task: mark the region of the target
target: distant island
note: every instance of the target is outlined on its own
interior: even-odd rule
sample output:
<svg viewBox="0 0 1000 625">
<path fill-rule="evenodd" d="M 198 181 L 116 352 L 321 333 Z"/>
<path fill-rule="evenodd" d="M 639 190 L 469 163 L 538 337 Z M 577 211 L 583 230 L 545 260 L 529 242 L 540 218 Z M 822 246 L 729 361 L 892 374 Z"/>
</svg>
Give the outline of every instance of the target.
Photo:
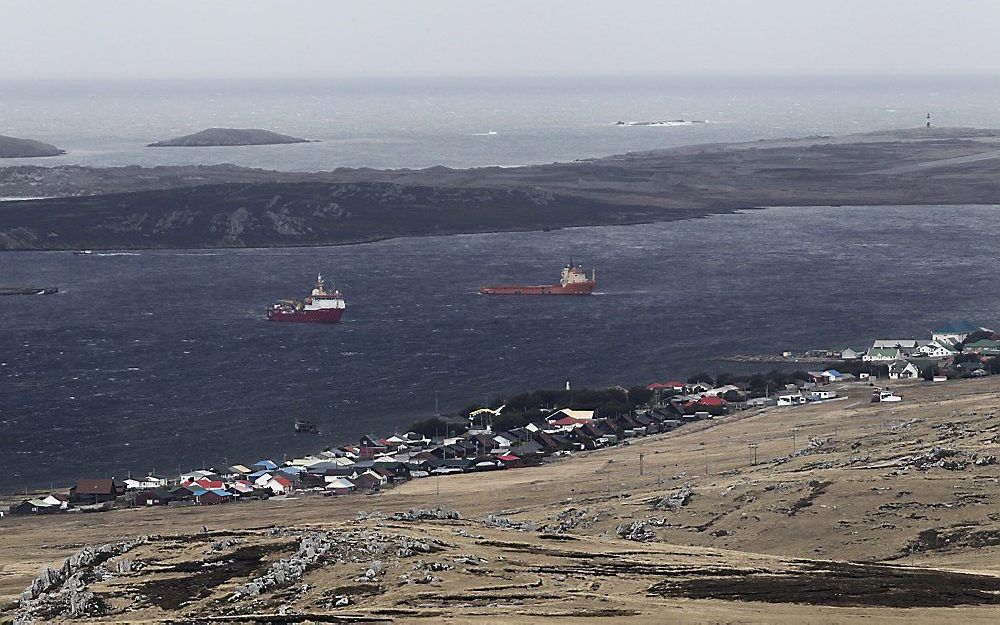
<svg viewBox="0 0 1000 625">
<path fill-rule="evenodd" d="M 8 136 L 0 135 L 0 158 L 12 158 L 43 157 L 56 156 L 65 154 L 65 151 L 53 145 L 38 141 L 29 139 L 25 139 Z"/>
<path fill-rule="evenodd" d="M 836 137 L 824 136 L 683 147 L 618 155 L 576 162 L 517 167 L 433 168 L 413 170 L 340 169 L 322 172 L 279 172 L 225 165 L 141 168 L 137 166 L 106 168 L 22 165 L 0 168 L 0 198 L 43 198 L 0 202 L 0 249 L 101 249 L 263 247 L 348 244 L 397 237 L 553 229 L 577 226 L 620 225 L 680 220 L 770 206 L 844 206 L 994 204 L 1000 195 L 1000 131 L 968 128 L 919 128 Z"/>
<path fill-rule="evenodd" d="M 147 147 L 208 147 L 231 146 L 269 145 L 304 143 L 313 142 L 310 140 L 259 129 L 209 128 L 192 134 L 149 144 Z"/>
</svg>

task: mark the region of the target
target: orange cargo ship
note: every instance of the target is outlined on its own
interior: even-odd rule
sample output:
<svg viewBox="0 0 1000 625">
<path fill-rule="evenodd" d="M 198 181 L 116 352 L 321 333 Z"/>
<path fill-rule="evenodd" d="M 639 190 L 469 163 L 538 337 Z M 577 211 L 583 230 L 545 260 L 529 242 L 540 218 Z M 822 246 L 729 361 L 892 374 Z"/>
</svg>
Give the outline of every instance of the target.
<svg viewBox="0 0 1000 625">
<path fill-rule="evenodd" d="M 484 286 L 479 289 L 479 294 L 492 295 L 590 295 L 596 287 L 596 271 L 592 271 L 591 277 L 588 278 L 582 266 L 571 263 L 565 266 L 562 271 L 560 283 L 552 285 L 508 285 Z"/>
</svg>

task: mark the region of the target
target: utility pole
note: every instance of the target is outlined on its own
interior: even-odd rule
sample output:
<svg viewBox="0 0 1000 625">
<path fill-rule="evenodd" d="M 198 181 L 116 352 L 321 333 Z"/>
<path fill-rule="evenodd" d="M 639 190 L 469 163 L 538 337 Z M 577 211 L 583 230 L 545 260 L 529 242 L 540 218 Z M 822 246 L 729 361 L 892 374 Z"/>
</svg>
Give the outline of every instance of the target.
<svg viewBox="0 0 1000 625">
<path fill-rule="evenodd" d="M 643 466 L 644 454 L 640 452 L 639 457 L 639 475 L 643 477 L 644 470 L 643 472 L 644 467 Z"/>
<path fill-rule="evenodd" d="M 758 443 L 751 443 L 747 445 L 750 450 L 750 462 L 753 467 L 757 464 L 757 453 Z"/>
</svg>

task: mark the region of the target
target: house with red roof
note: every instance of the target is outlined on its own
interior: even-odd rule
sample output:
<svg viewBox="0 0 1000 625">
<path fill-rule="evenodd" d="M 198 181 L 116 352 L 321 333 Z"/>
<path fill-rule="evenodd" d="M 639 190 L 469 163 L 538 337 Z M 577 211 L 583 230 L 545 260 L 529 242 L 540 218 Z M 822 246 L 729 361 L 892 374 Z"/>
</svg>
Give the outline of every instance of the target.
<svg viewBox="0 0 1000 625">
<path fill-rule="evenodd" d="M 649 390 L 656 391 L 671 390 L 679 392 L 683 392 L 688 385 L 684 382 L 671 380 L 664 382 L 655 382 L 650 384 L 645 387 Z"/>
</svg>

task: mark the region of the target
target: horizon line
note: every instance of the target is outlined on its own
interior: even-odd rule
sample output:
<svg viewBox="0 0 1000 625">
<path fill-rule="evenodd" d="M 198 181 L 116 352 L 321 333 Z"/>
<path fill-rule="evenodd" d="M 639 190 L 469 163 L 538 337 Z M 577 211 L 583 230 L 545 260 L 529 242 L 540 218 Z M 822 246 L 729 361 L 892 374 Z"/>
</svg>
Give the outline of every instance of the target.
<svg viewBox="0 0 1000 625">
<path fill-rule="evenodd" d="M 423 81 L 556 80 L 601 80 L 606 81 L 625 80 L 738 80 L 742 81 L 758 79 L 902 79 L 923 78 L 946 79 L 965 79 L 972 78 L 995 79 L 1000 77 L 1000 72 L 978 72 L 958 73 L 947 70 L 919 72 L 836 72 L 819 74 L 802 71 L 776 72 L 638 73 L 614 74 L 605 73 L 585 74 L 426 74 L 366 74 L 362 75 L 336 74 L 318 76 L 294 75 L 221 75 L 127 76 L 102 75 L 82 76 L 44 76 L 0 75 L 0 81 L 11 82 L 49 83 L 58 82 L 207 82 L 291 81 L 296 82 L 327 81 L 348 81 L 369 82 L 388 81 L 411 82 Z"/>
</svg>

